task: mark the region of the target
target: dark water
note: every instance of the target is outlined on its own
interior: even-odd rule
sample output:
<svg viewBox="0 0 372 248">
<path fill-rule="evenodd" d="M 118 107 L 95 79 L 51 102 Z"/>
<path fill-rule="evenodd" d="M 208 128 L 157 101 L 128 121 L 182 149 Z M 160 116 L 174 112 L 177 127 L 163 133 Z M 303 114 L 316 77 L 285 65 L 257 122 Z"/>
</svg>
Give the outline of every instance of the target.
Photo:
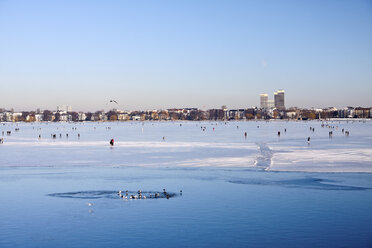
<svg viewBox="0 0 372 248">
<path fill-rule="evenodd" d="M 0 173 L 0 247 L 372 247 L 372 173 L 305 173 L 267 172 L 255 169 L 229 168 L 165 168 L 121 167 L 2 167 Z M 174 195 L 168 198 L 124 200 L 117 195 L 117 190 L 128 190 L 134 195 L 140 188 L 144 194 L 166 191 Z"/>
</svg>

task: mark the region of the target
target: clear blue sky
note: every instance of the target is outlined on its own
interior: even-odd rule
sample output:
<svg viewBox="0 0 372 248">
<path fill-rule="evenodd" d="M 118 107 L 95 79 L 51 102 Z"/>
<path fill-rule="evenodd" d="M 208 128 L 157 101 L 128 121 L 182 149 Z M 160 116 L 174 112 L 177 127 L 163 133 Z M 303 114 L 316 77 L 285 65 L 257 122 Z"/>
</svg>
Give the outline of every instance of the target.
<svg viewBox="0 0 372 248">
<path fill-rule="evenodd" d="M 121 109 L 138 109 L 182 107 L 216 108 L 226 104 L 229 108 L 259 106 L 259 93 L 268 93 L 272 99 L 274 90 L 282 89 L 286 90 L 286 106 L 317 107 L 354 105 L 372 106 L 372 1 L 233 1 L 229 0 L 145 1 L 110 1 L 76 0 L 66 1 L 0 0 L 0 107 L 11 108 L 18 110 L 53 109 L 62 104 L 72 105 L 74 110 L 85 110 L 108 109 L 107 102 L 111 99 L 116 99 Z"/>
</svg>

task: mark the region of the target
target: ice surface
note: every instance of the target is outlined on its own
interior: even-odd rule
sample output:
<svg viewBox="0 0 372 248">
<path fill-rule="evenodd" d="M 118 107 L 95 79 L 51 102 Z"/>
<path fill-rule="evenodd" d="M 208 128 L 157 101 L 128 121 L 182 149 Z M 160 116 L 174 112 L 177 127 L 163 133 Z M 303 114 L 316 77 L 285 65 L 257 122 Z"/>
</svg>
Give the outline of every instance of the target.
<svg viewBox="0 0 372 248">
<path fill-rule="evenodd" d="M 322 122 L 251 121 L 247 122 L 202 122 L 165 122 L 10 124 L 0 125 L 0 131 L 13 130 L 17 127 L 21 130 L 4 137 L 5 143 L 0 146 L 0 247 L 194 247 L 370 247 L 372 243 L 372 214 L 371 209 L 372 173 L 367 173 L 371 168 L 371 122 L 334 122 L 328 124 L 335 128 L 321 127 Z M 167 192 L 183 192 L 181 197 L 164 198 L 157 200 L 123 200 L 116 194 L 120 190 L 128 190 L 134 194 L 140 189 L 144 192 L 161 192 L 164 187 Z M 323 173 L 336 171 L 363 172 L 359 173 Z M 342 128 L 351 132 L 347 138 L 342 132 Z M 112 148 L 108 141 L 115 138 L 115 144 Z M 329 138 L 328 131 L 333 129 L 333 137 Z M 51 138 L 51 134 L 57 134 L 56 140 Z M 248 132 L 248 138 L 244 139 L 244 132 Z M 310 127 L 314 127 L 316 132 L 310 132 Z M 310 135 L 311 143 L 306 142 Z"/>
<path fill-rule="evenodd" d="M 311 149 L 303 149 L 296 147 L 286 147 L 284 152 L 275 150 L 271 166 L 267 169 L 273 170 L 288 171 L 307 171 L 330 172 L 372 172 L 372 149 L 364 148 L 359 148 L 329 149 L 325 150 Z"/>
<path fill-rule="evenodd" d="M 94 166 L 141 166 L 164 167 L 201 167 L 205 166 L 230 167 L 255 167 L 273 171 L 341 172 L 372 172 L 372 121 L 335 121 L 329 122 L 311 121 L 307 122 L 281 121 L 250 121 L 246 122 L 131 122 L 121 123 L 117 122 L 95 123 L 18 123 L 4 123 L 0 127 L 0 131 L 12 130 L 12 134 L 4 137 L 5 142 L 0 147 L 1 159 L 0 166 L 73 166 L 77 165 Z M 113 137 L 116 144 L 110 148 L 109 141 Z M 341 130 L 350 131 L 350 136 L 346 136 Z M 328 137 L 329 131 L 333 132 L 332 138 Z M 248 132 L 248 137 L 244 139 L 244 132 Z M 310 145 L 307 142 L 307 137 L 311 137 Z M 51 138 L 51 134 L 56 134 L 56 139 Z M 310 127 L 316 128 L 314 132 L 310 131 Z M 19 132 L 14 132 L 15 128 L 19 128 Z M 281 135 L 276 135 L 279 130 Z M 200 127 L 206 127 L 205 131 Z"/>
</svg>

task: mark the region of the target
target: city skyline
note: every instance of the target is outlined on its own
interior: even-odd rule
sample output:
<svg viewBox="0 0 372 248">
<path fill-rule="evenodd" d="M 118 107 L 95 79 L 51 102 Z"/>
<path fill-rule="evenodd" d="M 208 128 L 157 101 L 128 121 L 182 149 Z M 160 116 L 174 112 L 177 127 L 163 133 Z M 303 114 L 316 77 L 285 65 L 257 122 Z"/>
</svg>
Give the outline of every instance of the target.
<svg viewBox="0 0 372 248">
<path fill-rule="evenodd" d="M 163 108 L 133 109 L 128 109 L 120 108 L 119 105 L 111 105 L 109 108 L 108 106 L 101 108 L 93 110 L 86 110 L 76 109 L 69 105 L 64 104 L 54 107 L 47 109 L 40 108 L 32 109 L 20 109 L 8 108 L 0 107 L 0 114 L 5 112 L 18 114 L 21 113 L 41 113 L 45 111 L 50 111 L 56 113 L 83 113 L 108 112 L 112 111 L 117 112 L 148 112 L 157 111 L 190 110 L 206 111 L 213 110 L 235 111 L 237 110 L 241 111 L 255 109 L 265 111 L 272 111 L 276 110 L 280 112 L 290 112 L 296 110 L 326 111 L 333 110 L 360 109 L 367 109 L 372 111 L 372 106 L 358 106 L 346 105 L 341 107 L 329 106 L 317 107 L 319 108 L 311 107 L 310 108 L 299 106 L 295 106 L 285 107 L 284 102 L 284 90 L 279 90 L 273 93 L 274 99 L 269 99 L 267 94 L 260 94 L 259 103 L 260 104 L 248 107 L 230 107 L 223 105 L 219 107 L 211 108 L 200 108 L 195 106 L 191 107 L 179 106 L 175 107 Z M 278 91 L 280 91 L 281 96 L 275 100 Z"/>
<path fill-rule="evenodd" d="M 0 111 L 30 112 L 41 112 L 45 110 L 49 110 L 59 112 L 85 112 L 108 111 L 142 111 L 164 110 L 175 109 L 196 109 L 205 111 L 209 110 L 218 109 L 250 109 L 254 108 L 259 109 L 277 109 L 282 111 L 288 109 L 301 109 L 316 110 L 336 108 L 336 109 L 359 108 L 363 108 L 372 109 L 372 106 L 365 106 L 357 105 L 359 106 L 346 105 L 339 107 L 335 107 L 335 105 L 316 107 L 293 106 L 287 107 L 285 105 L 285 90 L 281 89 L 275 90 L 272 95 L 273 97 L 271 100 L 268 93 L 263 93 L 259 94 L 258 104 L 247 107 L 237 106 L 239 107 L 229 107 L 225 105 L 221 105 L 221 107 L 217 107 L 207 108 L 204 106 L 201 108 L 197 106 L 175 106 L 164 108 L 158 108 L 152 107 L 145 109 L 141 109 L 137 108 L 135 109 L 121 108 L 118 102 L 114 100 L 107 101 L 105 105 L 101 108 L 91 110 L 73 109 L 72 105 L 64 104 L 59 105 L 54 108 L 49 108 L 44 109 L 40 108 L 32 109 L 23 109 L 5 108 L 0 106 Z"/>
<path fill-rule="evenodd" d="M 56 111 L 45 110 L 14 112 L 0 109 L 0 122 L 64 122 L 104 121 L 139 121 L 162 120 L 168 120 L 173 121 L 180 120 L 195 121 L 218 120 L 267 120 L 271 119 L 302 120 L 326 119 L 337 118 L 360 118 L 364 119 L 368 118 L 372 118 L 372 108 L 354 107 L 349 107 L 341 109 L 332 108 L 318 109 L 301 109 L 297 108 L 287 109 L 280 108 L 281 99 L 275 103 L 280 106 L 279 108 L 273 107 L 268 108 L 228 109 L 224 105 L 219 109 L 210 109 L 205 111 L 197 108 L 175 108 L 163 110 L 126 111 L 115 109 L 107 111 L 100 110 L 92 112 L 72 111 L 71 106 L 58 106 Z"/>
<path fill-rule="evenodd" d="M 269 100 L 269 94 L 265 93 L 259 94 L 259 104 L 248 107 L 229 108 L 225 105 L 223 105 L 219 108 L 202 108 L 194 106 L 190 107 L 179 106 L 175 107 L 161 108 L 135 109 L 130 109 L 120 108 L 119 103 L 115 100 L 111 100 L 105 103 L 105 107 L 99 109 L 91 110 L 85 111 L 87 110 L 76 109 L 72 110 L 72 106 L 67 104 L 58 105 L 55 109 L 45 109 L 37 108 L 36 111 L 28 109 L 17 110 L 14 112 L 33 112 L 40 113 L 45 110 L 49 110 L 54 111 L 58 113 L 85 112 L 95 112 L 116 111 L 123 112 L 150 111 L 155 111 L 183 109 L 187 109 L 200 110 L 204 111 L 220 109 L 225 110 L 232 110 L 257 109 L 261 109 L 266 111 L 276 109 L 280 111 L 285 111 L 287 110 L 292 111 L 293 109 L 314 110 L 341 109 L 359 108 L 372 109 L 372 106 L 356 106 L 346 105 L 340 108 L 335 108 L 335 106 L 325 106 L 316 108 L 314 107 L 307 108 L 302 106 L 291 106 L 286 108 L 285 103 L 285 90 L 279 89 L 272 93 L 273 98 Z M 0 107 L 0 111 L 14 111 L 14 108 L 7 109 Z"/>
<path fill-rule="evenodd" d="M 54 2 L 38 0 L 34 1 L 0 1 L 0 85 L 3 93 L 0 100 L 0 107 L 19 110 L 40 108 L 51 109 L 66 103 L 81 111 L 91 111 L 104 108 L 109 99 L 117 99 L 121 109 L 165 109 L 175 107 L 197 107 L 203 109 L 217 108 L 224 105 L 234 108 L 260 106 L 256 96 L 263 92 L 271 92 L 282 88 L 286 90 L 286 107 L 296 106 L 310 108 L 356 106 L 372 106 L 372 80 L 372 4 L 368 1 L 306 1 L 302 2 L 280 1 L 251 2 L 239 1 L 136 2 L 124 1 L 113 1 L 108 4 L 98 1 L 72 1 Z"/>
</svg>

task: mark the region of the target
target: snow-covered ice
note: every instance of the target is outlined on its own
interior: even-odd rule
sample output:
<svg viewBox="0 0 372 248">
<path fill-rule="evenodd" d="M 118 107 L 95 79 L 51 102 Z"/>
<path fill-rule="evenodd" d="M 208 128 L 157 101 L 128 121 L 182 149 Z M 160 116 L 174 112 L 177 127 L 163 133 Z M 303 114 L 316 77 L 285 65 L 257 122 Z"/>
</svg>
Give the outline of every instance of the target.
<svg viewBox="0 0 372 248">
<path fill-rule="evenodd" d="M 340 172 L 372 172 L 372 121 L 345 121 L 341 120 L 329 122 L 311 121 L 305 122 L 279 121 L 215 122 L 144 122 L 68 123 L 3 123 L 0 127 L 0 131 L 13 131 L 10 136 L 3 135 L 5 143 L 0 145 L 1 161 L 0 166 L 67 166 L 82 165 L 89 166 L 102 165 L 106 166 L 201 167 L 207 166 L 226 167 L 254 167 L 274 171 Z M 111 147 L 108 142 L 113 137 L 115 141 L 115 146 Z M 341 130 L 350 131 L 350 136 L 346 136 Z M 310 145 L 307 142 L 307 137 L 311 137 Z M 246 140 L 243 132 L 249 133 Z M 51 138 L 51 134 L 56 134 L 56 139 Z M 329 131 L 333 132 L 333 136 L 329 138 Z M 315 128 L 314 132 L 310 131 L 310 127 Z M 17 133 L 14 128 L 20 128 Z"/>
</svg>

